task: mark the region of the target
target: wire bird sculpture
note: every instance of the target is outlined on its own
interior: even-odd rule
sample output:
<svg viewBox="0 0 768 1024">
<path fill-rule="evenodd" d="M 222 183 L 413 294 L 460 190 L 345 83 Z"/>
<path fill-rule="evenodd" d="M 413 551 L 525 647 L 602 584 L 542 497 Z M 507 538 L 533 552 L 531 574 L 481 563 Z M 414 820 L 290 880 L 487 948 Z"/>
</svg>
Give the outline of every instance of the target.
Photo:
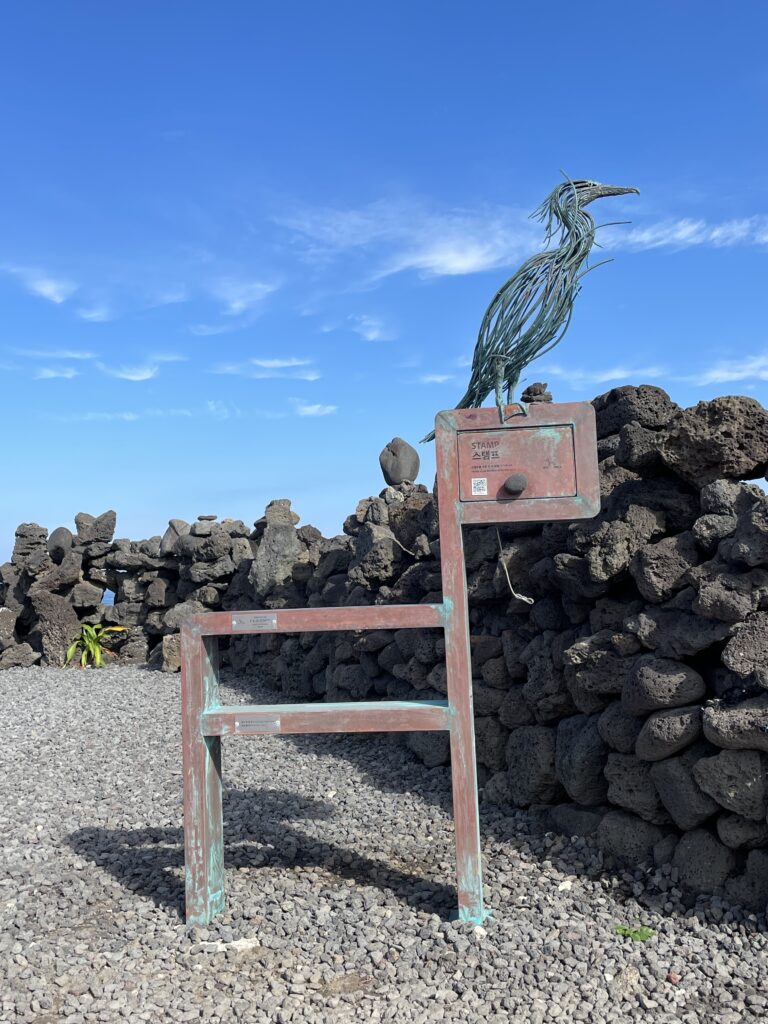
<svg viewBox="0 0 768 1024">
<path fill-rule="evenodd" d="M 580 281 L 587 272 L 610 260 L 584 268 L 595 240 L 596 223 L 584 207 L 596 199 L 639 192 L 636 188 L 614 186 L 586 180 L 567 181 L 556 187 L 531 216 L 545 223 L 546 245 L 556 236 L 558 244 L 528 259 L 497 292 L 483 317 L 473 357 L 470 380 L 465 394 L 455 407 L 460 409 L 480 406 L 494 389 L 502 423 L 504 419 L 503 389 L 506 385 L 506 404 L 517 385 L 522 371 L 530 362 L 549 351 L 561 340 L 570 322 L 574 301 L 581 287 Z M 431 432 L 422 441 L 431 441 L 435 435 Z"/>
</svg>

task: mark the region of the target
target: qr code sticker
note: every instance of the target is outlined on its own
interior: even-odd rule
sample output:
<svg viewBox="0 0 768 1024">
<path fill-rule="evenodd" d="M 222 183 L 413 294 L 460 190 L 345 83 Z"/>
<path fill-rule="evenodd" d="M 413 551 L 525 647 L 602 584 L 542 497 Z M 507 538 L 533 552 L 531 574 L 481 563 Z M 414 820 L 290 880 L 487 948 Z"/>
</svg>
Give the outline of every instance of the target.
<svg viewBox="0 0 768 1024">
<path fill-rule="evenodd" d="M 488 494 L 488 485 L 487 478 L 472 478 L 472 496 L 484 496 Z"/>
</svg>

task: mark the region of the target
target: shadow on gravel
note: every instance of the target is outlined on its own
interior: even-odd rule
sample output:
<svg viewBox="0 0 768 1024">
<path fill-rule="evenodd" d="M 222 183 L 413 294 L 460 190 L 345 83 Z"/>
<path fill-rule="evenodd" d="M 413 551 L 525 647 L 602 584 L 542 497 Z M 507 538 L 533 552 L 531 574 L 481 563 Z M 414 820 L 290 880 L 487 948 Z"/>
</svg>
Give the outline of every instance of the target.
<svg viewBox="0 0 768 1024">
<path fill-rule="evenodd" d="M 280 790 L 230 791 L 224 795 L 224 859 L 226 868 L 264 870 L 283 868 L 291 870 L 316 869 L 311 880 L 326 887 L 337 885 L 350 878 L 357 884 L 387 889 L 417 910 L 447 916 L 454 910 L 455 892 L 451 886 L 432 881 L 416 870 L 412 872 L 405 866 L 400 868 L 387 861 L 359 855 L 339 845 L 309 837 L 285 822 L 290 821 L 331 819 L 336 815 L 333 806 L 321 800 L 298 798 L 295 793 Z M 126 890 L 151 899 L 157 906 L 174 911 L 182 919 L 184 914 L 183 851 L 183 831 L 176 827 L 130 829 L 89 827 L 77 830 L 67 837 L 69 845 L 79 856 L 110 873 Z M 253 878 L 254 896 L 259 892 L 258 877 Z"/>
</svg>

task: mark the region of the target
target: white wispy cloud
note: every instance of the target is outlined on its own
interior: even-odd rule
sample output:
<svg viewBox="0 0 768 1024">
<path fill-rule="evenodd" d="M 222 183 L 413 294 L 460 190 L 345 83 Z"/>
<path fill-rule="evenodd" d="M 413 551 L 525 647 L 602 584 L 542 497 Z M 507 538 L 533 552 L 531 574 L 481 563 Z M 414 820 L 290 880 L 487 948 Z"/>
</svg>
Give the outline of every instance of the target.
<svg viewBox="0 0 768 1024">
<path fill-rule="evenodd" d="M 35 379 L 71 379 L 79 375 L 80 372 L 71 367 L 44 367 L 35 372 Z"/>
<path fill-rule="evenodd" d="M 440 208 L 424 201 L 383 199 L 359 208 L 305 208 L 278 219 L 278 223 L 290 230 L 303 258 L 317 265 L 345 256 L 370 261 L 367 278 L 372 281 L 409 270 L 425 277 L 465 275 L 514 265 L 544 248 L 543 226 L 530 219 L 528 211 L 508 206 L 491 206 Z M 678 250 L 696 246 L 723 247 L 768 245 L 768 215 L 759 214 L 715 221 L 700 218 L 672 217 L 643 224 L 607 226 L 598 231 L 598 240 L 605 249 L 639 251 L 666 248 Z M 599 223 L 602 211 L 593 211 Z"/>
<path fill-rule="evenodd" d="M 239 408 L 233 403 L 220 400 L 209 400 L 205 403 L 208 414 L 219 420 L 226 420 L 232 418 L 239 418 L 242 414 Z"/>
<path fill-rule="evenodd" d="M 668 369 L 660 365 L 654 365 L 635 367 L 624 365 L 617 365 L 603 369 L 599 368 L 571 368 L 556 364 L 545 364 L 535 368 L 535 376 L 543 379 L 549 376 L 564 379 L 575 385 L 590 384 L 599 384 L 619 381 L 627 383 L 631 381 L 655 379 L 668 375 Z"/>
<path fill-rule="evenodd" d="M 241 316 L 260 304 L 267 296 L 277 290 L 277 283 L 257 280 L 238 279 L 229 277 L 220 279 L 212 284 L 209 289 L 212 295 L 223 303 L 223 313 L 228 316 Z"/>
<path fill-rule="evenodd" d="M 291 380 L 314 381 L 321 379 L 321 373 L 312 367 L 310 361 L 295 359 L 251 359 L 243 363 L 222 363 L 212 368 L 209 372 L 220 375 L 238 376 L 256 380 L 287 379 Z"/>
<path fill-rule="evenodd" d="M 133 366 L 125 366 L 113 367 L 100 362 L 96 364 L 99 370 L 108 375 L 119 379 L 136 382 L 146 381 L 155 377 L 159 373 L 159 368 L 156 364 L 152 364 Z"/>
<path fill-rule="evenodd" d="M 76 310 L 77 315 L 82 319 L 92 323 L 111 321 L 114 315 L 110 307 L 105 304 L 100 304 L 88 307 L 81 307 Z"/>
<path fill-rule="evenodd" d="M 56 304 L 60 304 L 66 301 L 79 287 L 76 283 L 64 277 L 51 274 L 38 268 L 12 265 L 3 265 L 0 269 L 18 279 L 29 293 L 45 299 Z"/>
<path fill-rule="evenodd" d="M 188 356 L 180 353 L 166 352 L 161 352 L 157 353 L 153 353 L 149 358 L 151 363 L 167 363 L 184 362 L 188 361 Z"/>
<path fill-rule="evenodd" d="M 632 228 L 610 227 L 600 232 L 599 239 L 604 248 L 633 250 L 638 251 L 668 248 L 679 250 L 688 248 L 705 246 L 715 248 L 768 245 L 768 217 L 759 215 L 716 222 L 689 218 L 667 219 L 646 225 L 640 225 Z"/>
<path fill-rule="evenodd" d="M 86 350 L 62 349 L 44 350 L 20 348 L 16 348 L 11 351 L 18 355 L 33 359 L 48 360 L 91 360 L 97 358 L 96 353 Z"/>
<path fill-rule="evenodd" d="M 422 201 L 380 200 L 358 209 L 329 208 L 305 209 L 281 218 L 278 222 L 292 231 L 306 258 L 313 262 L 330 260 L 342 254 L 373 252 L 377 263 L 369 274 L 374 280 L 408 270 L 427 276 L 448 276 L 472 273 L 506 265 L 530 253 L 532 245 L 541 240 L 542 231 L 529 220 L 526 213 L 516 208 L 487 206 L 474 209 L 457 208 L 439 209 Z"/>
<path fill-rule="evenodd" d="M 301 359 L 294 357 L 288 357 L 286 358 L 270 358 L 266 359 L 260 358 L 252 358 L 250 361 L 253 365 L 267 369 L 275 369 L 310 365 L 311 360 Z"/>
<path fill-rule="evenodd" d="M 454 375 L 450 374 L 426 374 L 419 378 L 420 382 L 428 384 L 434 384 L 432 383 L 441 384 L 450 381 L 454 379 Z"/>
<path fill-rule="evenodd" d="M 382 319 L 374 316 L 364 314 L 362 315 L 349 315 L 348 320 L 352 331 L 364 340 L 371 342 L 395 340 L 396 335 L 392 330 L 386 327 Z"/>
<path fill-rule="evenodd" d="M 168 409 L 156 408 L 149 408 L 135 411 L 96 411 L 92 410 L 80 413 L 52 414 L 46 418 L 61 422 L 134 422 L 146 419 L 182 418 L 192 418 L 195 414 L 192 410 L 184 408 L 172 408 Z"/>
<path fill-rule="evenodd" d="M 760 355 L 746 356 L 741 359 L 718 361 L 708 368 L 685 379 L 692 383 L 700 385 L 718 384 L 752 379 L 764 381 L 768 379 L 768 352 Z"/>
<path fill-rule="evenodd" d="M 320 417 L 330 415 L 336 412 L 338 407 L 334 405 L 319 404 L 306 404 L 300 400 L 294 398 L 293 402 L 296 414 L 301 417 Z"/>
</svg>

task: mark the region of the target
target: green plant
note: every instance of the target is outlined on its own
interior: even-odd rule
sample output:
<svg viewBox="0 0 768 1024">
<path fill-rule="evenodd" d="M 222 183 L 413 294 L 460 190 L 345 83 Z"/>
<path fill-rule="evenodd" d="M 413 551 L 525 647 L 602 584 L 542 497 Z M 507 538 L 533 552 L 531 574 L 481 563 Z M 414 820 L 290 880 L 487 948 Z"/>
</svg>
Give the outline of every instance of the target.
<svg viewBox="0 0 768 1024">
<path fill-rule="evenodd" d="M 106 626 L 83 623 L 80 635 L 69 647 L 66 654 L 65 664 L 69 665 L 80 651 L 79 660 L 80 667 L 86 667 L 90 659 L 97 668 L 102 666 L 104 653 L 114 657 L 114 653 L 105 648 L 102 643 L 103 639 L 109 634 L 125 631 L 126 627 L 120 626 Z"/>
<path fill-rule="evenodd" d="M 618 935 L 631 938 L 634 941 L 646 941 L 655 935 L 655 931 L 647 926 L 643 926 L 635 928 L 624 925 L 615 926 L 615 931 Z"/>
</svg>

